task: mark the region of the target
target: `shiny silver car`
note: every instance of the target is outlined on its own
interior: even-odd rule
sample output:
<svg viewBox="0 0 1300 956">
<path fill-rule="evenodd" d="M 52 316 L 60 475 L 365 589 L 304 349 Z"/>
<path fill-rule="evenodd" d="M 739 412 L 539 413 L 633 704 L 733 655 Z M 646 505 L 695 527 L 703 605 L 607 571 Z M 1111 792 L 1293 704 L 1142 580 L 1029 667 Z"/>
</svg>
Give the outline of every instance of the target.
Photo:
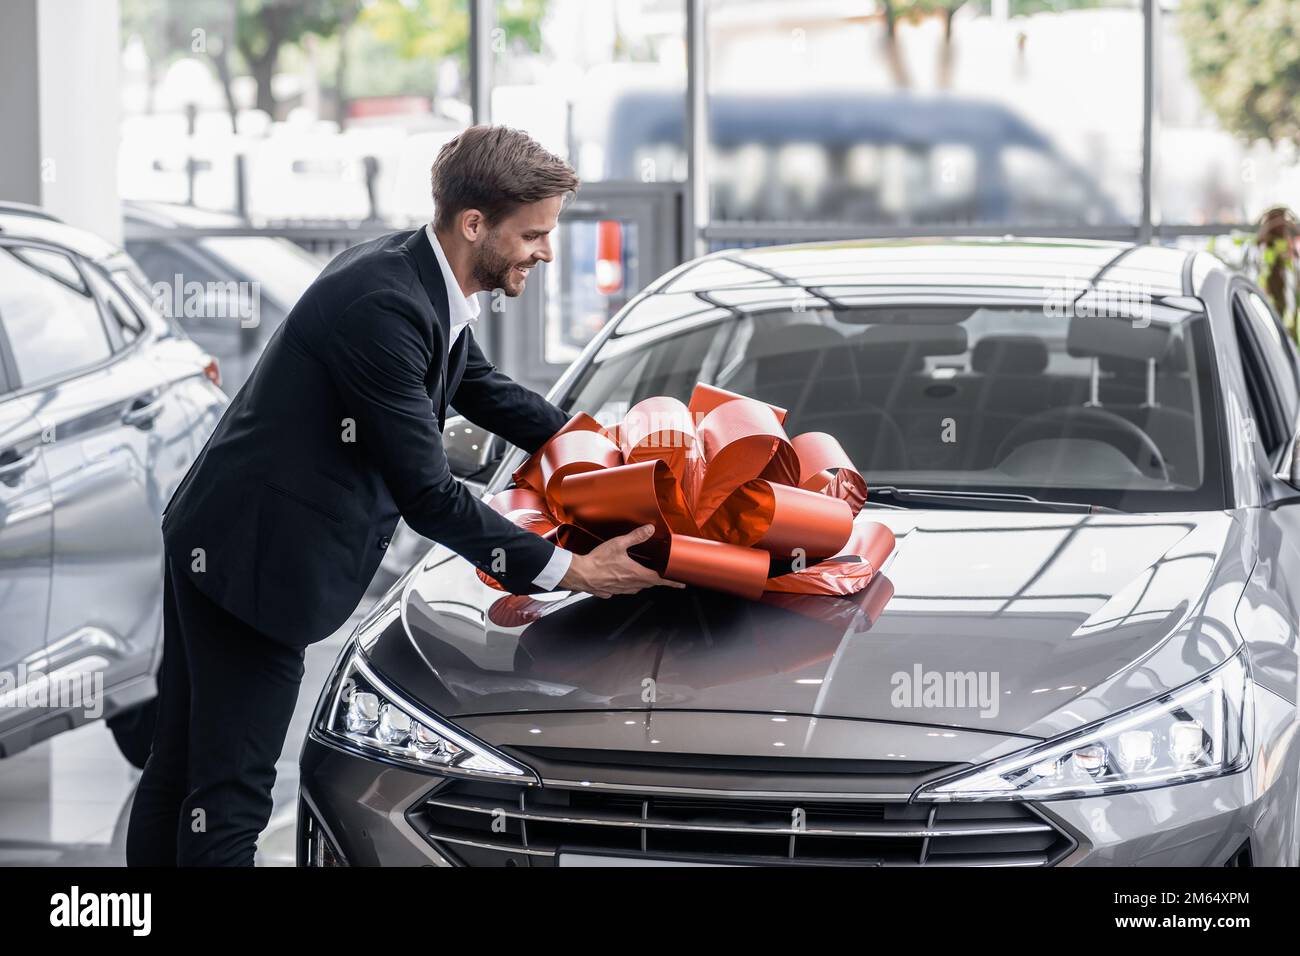
<svg viewBox="0 0 1300 956">
<path fill-rule="evenodd" d="M 125 249 L 147 278 L 156 305 L 173 317 L 196 343 L 221 364 L 223 389 L 232 397 L 248 378 L 265 345 L 303 293 L 326 263 L 283 237 L 249 234 L 246 222 L 231 214 L 166 203 L 127 201 L 124 205 Z"/>
<path fill-rule="evenodd" d="M 322 692 L 301 758 L 299 861 L 305 865 L 420 864 L 486 866 L 725 864 L 1032 866 L 1071 865 L 1296 865 L 1300 844 L 1297 635 L 1300 603 L 1300 464 L 1296 458 L 1297 352 L 1259 292 L 1212 257 L 1169 249 L 1076 241 L 920 240 L 815 244 L 712 254 L 672 271 L 627 305 L 555 386 L 553 401 L 611 422 L 647 395 L 686 396 L 702 380 L 788 408 L 787 431 L 834 433 L 868 479 L 871 500 L 857 520 L 887 523 L 898 545 L 868 589 L 852 599 L 768 594 L 756 602 L 698 589 L 659 589 L 607 600 L 569 593 L 511 597 L 481 584 L 469 563 L 439 547 L 410 569 L 359 625 Z M 511 449 L 487 487 L 501 491 L 523 456 Z"/>
<path fill-rule="evenodd" d="M 160 513 L 225 408 L 216 363 L 153 309 L 140 272 L 122 250 L 34 210 L 0 205 L 0 756 L 8 756 L 54 734 L 103 716 L 126 756 L 139 767 L 147 757 L 152 730 L 151 707 L 161 646 L 162 560 Z"/>
</svg>

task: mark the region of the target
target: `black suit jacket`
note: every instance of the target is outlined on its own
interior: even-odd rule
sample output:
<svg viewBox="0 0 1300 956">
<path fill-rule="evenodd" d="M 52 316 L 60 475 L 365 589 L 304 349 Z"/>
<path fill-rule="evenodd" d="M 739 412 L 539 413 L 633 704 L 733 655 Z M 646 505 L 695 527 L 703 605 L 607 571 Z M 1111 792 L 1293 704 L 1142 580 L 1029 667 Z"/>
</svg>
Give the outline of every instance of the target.
<svg viewBox="0 0 1300 956">
<path fill-rule="evenodd" d="M 542 397 L 510 380 L 485 358 L 467 327 L 449 358 L 447 292 L 436 256 L 424 230 L 394 234 L 348 249 L 329 264 L 270 339 L 252 375 L 238 393 L 164 511 L 165 541 L 201 592 L 263 634 L 296 647 L 324 639 L 346 621 L 374 575 L 400 515 L 415 531 L 458 552 L 516 594 L 537 591 L 532 582 L 554 553 L 552 544 L 519 528 L 483 504 L 451 474 L 440 440 L 448 403 L 475 424 L 531 452 L 553 435 L 568 418 Z"/>
</svg>

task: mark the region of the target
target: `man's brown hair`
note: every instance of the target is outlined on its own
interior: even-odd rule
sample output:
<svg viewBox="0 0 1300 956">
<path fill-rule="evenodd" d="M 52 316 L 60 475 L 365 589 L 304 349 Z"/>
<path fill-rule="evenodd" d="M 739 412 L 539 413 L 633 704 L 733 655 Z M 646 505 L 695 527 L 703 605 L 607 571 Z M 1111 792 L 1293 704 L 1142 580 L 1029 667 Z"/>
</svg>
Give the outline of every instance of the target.
<svg viewBox="0 0 1300 956">
<path fill-rule="evenodd" d="M 449 228 L 458 214 L 467 209 L 477 209 L 483 213 L 489 224 L 495 224 L 519 206 L 575 191 L 579 184 L 578 176 L 569 164 L 543 147 L 523 131 L 503 126 L 476 125 L 467 128 L 442 147 L 432 166 L 431 181 L 435 210 L 434 226 L 438 229 Z"/>
</svg>

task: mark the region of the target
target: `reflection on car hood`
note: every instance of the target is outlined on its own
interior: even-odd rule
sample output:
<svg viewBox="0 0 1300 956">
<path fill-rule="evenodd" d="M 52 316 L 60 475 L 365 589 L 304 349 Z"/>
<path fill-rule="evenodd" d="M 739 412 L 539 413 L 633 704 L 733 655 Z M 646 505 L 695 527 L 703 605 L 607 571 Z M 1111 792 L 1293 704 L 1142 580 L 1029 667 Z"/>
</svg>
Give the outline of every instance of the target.
<svg viewBox="0 0 1300 956">
<path fill-rule="evenodd" d="M 777 595 L 753 602 L 699 589 L 659 589 L 605 600 L 565 593 L 537 598 L 506 595 L 480 584 L 471 565 L 439 547 L 372 616 L 361 641 L 374 665 L 421 704 L 445 716 L 549 711 L 678 710 L 779 713 L 950 726 L 1045 737 L 1145 700 L 1203 673 L 1232 653 L 1237 640 L 1229 618 L 1242 584 L 1240 525 L 1228 514 L 1096 515 L 866 510 L 859 519 L 887 522 L 899 538 L 896 551 L 870 588 L 853 598 Z"/>
</svg>

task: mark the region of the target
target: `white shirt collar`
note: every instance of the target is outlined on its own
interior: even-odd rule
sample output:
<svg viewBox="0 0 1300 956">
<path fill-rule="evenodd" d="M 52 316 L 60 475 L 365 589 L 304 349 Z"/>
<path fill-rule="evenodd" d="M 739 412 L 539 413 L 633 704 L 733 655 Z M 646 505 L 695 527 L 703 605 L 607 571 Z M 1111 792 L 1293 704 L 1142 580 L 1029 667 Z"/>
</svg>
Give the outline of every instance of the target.
<svg viewBox="0 0 1300 956">
<path fill-rule="evenodd" d="M 449 349 L 456 340 L 461 330 L 470 325 L 479 317 L 480 306 L 476 294 L 466 298 L 430 223 L 425 226 L 426 234 L 439 263 L 447 290 L 450 331 L 448 343 Z"/>
</svg>

